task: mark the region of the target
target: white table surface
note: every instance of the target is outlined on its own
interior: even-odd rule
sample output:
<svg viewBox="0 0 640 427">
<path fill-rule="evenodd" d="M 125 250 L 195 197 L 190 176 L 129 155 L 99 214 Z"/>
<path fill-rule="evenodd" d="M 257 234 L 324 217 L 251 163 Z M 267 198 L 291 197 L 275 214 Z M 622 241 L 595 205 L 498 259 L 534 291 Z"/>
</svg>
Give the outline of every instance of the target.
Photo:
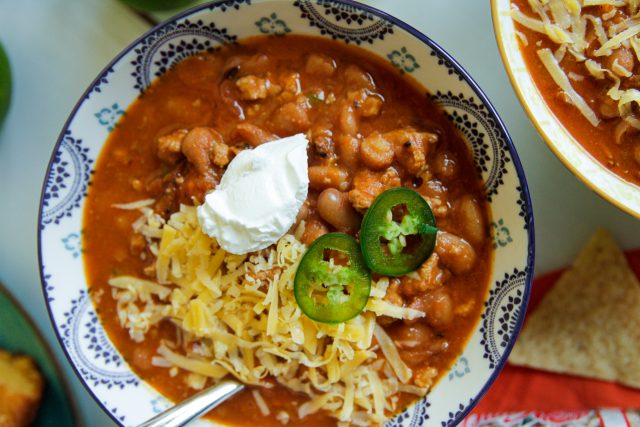
<svg viewBox="0 0 640 427">
<path fill-rule="evenodd" d="M 13 101 L 5 124 L 0 133 L 0 278 L 27 309 L 54 349 L 65 370 L 84 424 L 97 427 L 114 425 L 95 403 L 76 378 L 57 343 L 45 309 L 38 272 L 36 239 L 38 202 L 45 171 L 52 149 L 63 124 L 78 98 L 97 74 L 119 51 L 149 28 L 149 24 L 115 0 L 0 0 L 0 38 L 10 58 L 14 79 Z M 533 202 L 536 233 L 536 275 L 568 264 L 596 226 L 607 226 L 624 248 L 640 247 L 640 221 L 620 211 L 589 190 L 556 159 L 529 122 L 514 93 L 503 68 L 494 37 L 489 2 L 476 0 L 368 0 L 367 3 L 394 15 L 424 32 L 448 51 L 476 80 L 491 100 L 507 126 L 524 166 Z"/>
</svg>

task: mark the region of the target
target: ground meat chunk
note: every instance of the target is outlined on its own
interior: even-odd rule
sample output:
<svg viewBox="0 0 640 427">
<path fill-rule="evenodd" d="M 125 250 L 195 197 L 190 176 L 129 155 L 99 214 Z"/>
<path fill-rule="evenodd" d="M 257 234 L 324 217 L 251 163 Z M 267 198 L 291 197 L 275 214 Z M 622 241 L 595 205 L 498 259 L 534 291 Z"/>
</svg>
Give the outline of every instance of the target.
<svg viewBox="0 0 640 427">
<path fill-rule="evenodd" d="M 310 74 L 323 77 L 328 77 L 334 74 L 337 67 L 336 63 L 333 59 L 328 56 L 314 53 L 309 56 L 306 62 L 305 71 Z"/>
<path fill-rule="evenodd" d="M 347 95 L 350 105 L 352 105 L 360 117 L 372 117 L 378 115 L 382 107 L 384 100 L 383 96 L 366 89 L 362 89 L 354 91 L 349 91 Z"/>
<path fill-rule="evenodd" d="M 305 222 L 305 228 L 301 240 L 305 245 L 309 245 L 322 235 L 327 234 L 329 230 L 326 224 L 322 221 L 314 217 L 310 217 Z"/>
<path fill-rule="evenodd" d="M 399 293 L 399 288 L 402 280 L 395 278 L 390 279 L 388 288 L 384 298 L 385 300 L 394 305 L 402 307 L 404 305 L 404 301 L 402 297 Z"/>
<path fill-rule="evenodd" d="M 401 186 L 401 182 L 397 171 L 393 168 L 389 168 L 382 172 L 374 172 L 366 170 L 362 170 L 357 173 L 353 180 L 353 188 L 349 193 L 349 198 L 354 208 L 360 211 L 366 210 L 371 204 L 376 197 L 384 191 L 388 189 Z"/>
<path fill-rule="evenodd" d="M 405 128 L 385 133 L 383 137 L 392 143 L 397 161 L 412 175 L 417 176 L 426 169 L 426 161 L 430 147 L 438 141 L 438 134 L 427 132 L 419 132 L 412 128 Z"/>
<path fill-rule="evenodd" d="M 229 155 L 230 150 L 228 145 L 221 143 L 215 143 L 213 146 L 213 150 L 210 157 L 211 157 L 214 165 L 221 168 L 225 166 L 230 162 Z"/>
<path fill-rule="evenodd" d="M 433 367 L 422 367 L 424 368 L 419 368 L 415 371 L 414 378 L 414 382 L 417 386 L 425 388 L 430 388 L 432 385 L 438 373 L 437 369 Z"/>
<path fill-rule="evenodd" d="M 136 233 L 131 236 L 129 247 L 130 251 L 133 255 L 139 256 L 145 248 L 147 244 L 145 239 L 143 235 Z"/>
<path fill-rule="evenodd" d="M 299 73 L 291 73 L 284 76 L 281 81 L 281 91 L 279 97 L 281 100 L 288 101 L 294 100 L 301 92 L 300 77 Z"/>
<path fill-rule="evenodd" d="M 412 296 L 423 293 L 428 290 L 434 290 L 438 288 L 443 284 L 445 277 L 444 271 L 438 267 L 439 257 L 436 253 L 433 253 L 414 274 L 402 276 L 401 279 L 401 285 L 400 289 L 403 296 Z"/>
<path fill-rule="evenodd" d="M 240 92 L 241 99 L 246 100 L 254 100 L 265 99 L 268 95 L 269 81 L 266 79 L 251 75 L 239 78 L 236 82 L 236 85 Z"/>
<path fill-rule="evenodd" d="M 362 104 L 360 108 L 360 112 L 361 116 L 366 118 L 371 117 L 377 116 L 382 108 L 383 100 L 381 96 L 377 95 L 369 95 Z"/>
<path fill-rule="evenodd" d="M 333 133 L 330 127 L 325 125 L 320 126 L 315 126 L 309 131 L 307 136 L 315 150 L 322 158 L 331 158 L 335 157 L 335 151 L 333 139 Z"/>
<path fill-rule="evenodd" d="M 162 136 L 157 139 L 156 150 L 157 157 L 164 162 L 170 165 L 176 164 L 179 160 L 181 156 L 181 150 L 182 142 L 189 131 L 186 129 L 179 129 L 166 135 Z"/>
</svg>

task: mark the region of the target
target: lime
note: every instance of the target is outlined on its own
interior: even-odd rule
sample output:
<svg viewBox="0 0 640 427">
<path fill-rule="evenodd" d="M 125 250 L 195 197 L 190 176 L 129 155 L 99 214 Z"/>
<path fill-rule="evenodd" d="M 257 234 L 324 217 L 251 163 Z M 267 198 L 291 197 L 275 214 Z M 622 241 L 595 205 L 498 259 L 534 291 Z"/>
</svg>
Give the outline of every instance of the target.
<svg viewBox="0 0 640 427">
<path fill-rule="evenodd" d="M 1 126 L 9 107 L 11 96 L 11 73 L 8 58 L 0 42 L 0 126 Z"/>
<path fill-rule="evenodd" d="M 152 12 L 154 11 L 171 10 L 185 7 L 194 2 L 194 0 L 120 0 L 124 3 L 140 11 Z"/>
</svg>

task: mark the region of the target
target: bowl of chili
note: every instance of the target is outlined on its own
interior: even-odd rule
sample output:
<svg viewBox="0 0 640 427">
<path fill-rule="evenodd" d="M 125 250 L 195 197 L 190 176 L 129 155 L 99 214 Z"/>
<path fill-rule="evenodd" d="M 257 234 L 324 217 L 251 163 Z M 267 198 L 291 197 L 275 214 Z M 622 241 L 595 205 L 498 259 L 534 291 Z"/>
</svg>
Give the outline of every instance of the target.
<svg viewBox="0 0 640 427">
<path fill-rule="evenodd" d="M 41 278 L 49 313 L 62 348 L 87 389 L 118 425 L 136 425 L 223 375 L 235 375 L 251 385 L 248 391 L 200 421 L 201 425 L 302 425 L 375 424 L 400 425 L 448 425 L 460 421 L 481 398 L 502 368 L 521 327 L 533 273 L 534 244 L 532 211 L 525 177 L 509 133 L 481 89 L 449 54 L 416 29 L 372 7 L 346 1 L 312 2 L 225 0 L 195 7 L 152 29 L 118 55 L 91 84 L 70 115 L 55 146 L 43 186 L 38 231 Z M 243 257 L 227 253 L 198 229 L 195 208 L 215 186 L 230 160 L 239 152 L 300 131 L 308 136 L 309 193 L 293 228 L 277 244 Z M 209 151 L 204 157 L 186 147 L 204 138 Z"/>
<path fill-rule="evenodd" d="M 637 107 L 632 96 L 636 91 L 635 75 L 639 61 L 635 49 L 637 36 L 632 27 L 635 21 L 629 14 L 634 2 L 595 2 L 589 5 L 578 2 L 553 2 L 533 8 L 528 2 L 519 0 L 492 0 L 492 11 L 495 33 L 503 62 L 516 93 L 529 118 L 554 154 L 563 162 L 565 166 L 587 186 L 612 204 L 633 216 L 640 217 L 640 146 L 637 135 L 640 124 L 635 118 Z"/>
</svg>

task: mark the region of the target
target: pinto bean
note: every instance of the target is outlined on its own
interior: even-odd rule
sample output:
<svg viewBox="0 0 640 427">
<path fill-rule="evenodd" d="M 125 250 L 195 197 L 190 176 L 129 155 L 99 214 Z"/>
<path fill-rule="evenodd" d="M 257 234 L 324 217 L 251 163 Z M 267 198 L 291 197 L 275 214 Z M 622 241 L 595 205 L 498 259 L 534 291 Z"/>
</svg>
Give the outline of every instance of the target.
<svg viewBox="0 0 640 427">
<path fill-rule="evenodd" d="M 130 363 L 140 370 L 147 370 L 153 367 L 151 360 L 153 356 L 153 352 L 145 347 L 136 346 L 131 355 L 131 359 Z"/>
<path fill-rule="evenodd" d="M 345 103 L 341 109 L 339 119 L 340 129 L 344 134 L 353 136 L 357 135 L 358 131 L 358 124 L 354 109 L 350 104 Z"/>
<path fill-rule="evenodd" d="M 284 104 L 275 111 L 272 117 L 272 124 L 276 132 L 281 135 L 292 135 L 301 132 L 306 132 L 309 128 L 311 124 L 308 114 L 309 104 L 305 101 L 293 101 Z"/>
<path fill-rule="evenodd" d="M 183 141 L 181 150 L 189 162 L 192 163 L 198 172 L 203 173 L 208 172 L 210 165 L 209 152 L 213 150 L 213 142 L 219 135 L 214 134 L 211 129 L 202 127 L 197 127 L 188 132 Z"/>
<path fill-rule="evenodd" d="M 612 52 L 612 54 L 606 57 L 604 63 L 605 67 L 613 71 L 613 72 L 621 77 L 625 77 L 633 71 L 635 64 L 634 55 L 630 48 L 620 47 Z M 614 69 L 613 67 L 614 63 L 623 68 L 625 70 Z"/>
<path fill-rule="evenodd" d="M 347 135 L 339 135 L 335 140 L 337 151 L 341 161 L 350 168 L 354 169 L 358 166 L 359 160 L 359 153 L 361 144 L 359 139 L 353 136 Z"/>
<path fill-rule="evenodd" d="M 366 137 L 363 141 L 360 148 L 360 156 L 363 163 L 369 168 L 375 170 L 387 169 L 392 163 L 394 159 L 394 152 L 392 144 L 378 132 L 374 132 Z"/>
<path fill-rule="evenodd" d="M 456 178 L 458 171 L 458 166 L 457 162 L 452 153 L 445 151 L 438 151 L 435 155 L 433 161 L 433 170 L 436 175 L 441 179 L 446 181 L 450 181 Z"/>
<path fill-rule="evenodd" d="M 279 139 L 277 135 L 271 133 L 250 123 L 243 122 L 236 126 L 236 134 L 251 146 L 255 147 L 264 143 L 272 141 Z"/>
<path fill-rule="evenodd" d="M 318 190 L 322 190 L 326 188 L 335 188 L 341 191 L 345 191 L 348 190 L 350 184 L 349 175 L 346 170 L 336 166 L 311 166 L 308 170 L 308 174 L 311 188 Z"/>
<path fill-rule="evenodd" d="M 231 120 L 245 120 L 245 111 L 236 99 L 239 95 L 238 90 L 233 81 L 227 79 L 223 79 L 218 86 L 220 97 L 223 102 L 220 107 L 222 107 L 220 112 L 224 117 L 228 117 Z"/>
<path fill-rule="evenodd" d="M 408 307 L 425 312 L 425 319 L 428 324 L 435 328 L 440 328 L 445 327 L 451 323 L 454 317 L 453 304 L 450 296 L 444 287 L 437 290 L 420 295 L 414 298 Z"/>
<path fill-rule="evenodd" d="M 439 257 L 443 265 L 456 274 L 463 274 L 471 270 L 476 261 L 477 255 L 472 246 L 465 240 L 453 234 L 443 231 L 439 231 L 437 235 L 437 241 L 435 250 Z"/>
<path fill-rule="evenodd" d="M 268 71 L 270 63 L 270 61 L 267 55 L 261 53 L 253 55 L 243 55 L 233 56 L 228 59 L 224 65 L 225 77 L 232 78 L 237 75 L 258 74 L 262 74 Z"/>
<path fill-rule="evenodd" d="M 615 118 L 619 116 L 619 110 L 618 112 L 617 102 L 604 93 L 598 98 L 599 104 L 598 109 L 600 114 L 602 118 L 606 119 L 610 119 Z"/>
<path fill-rule="evenodd" d="M 445 350 L 450 346 L 446 339 L 439 337 L 423 322 L 419 322 L 411 325 L 405 324 L 401 325 L 394 331 L 393 338 L 396 345 L 400 350 L 400 353 L 403 359 L 412 366 L 416 366 L 421 364 L 428 358 Z"/>
<path fill-rule="evenodd" d="M 431 341 L 434 335 L 432 330 L 428 326 L 423 323 L 417 323 L 413 325 L 404 325 L 398 328 L 393 337 L 396 345 L 402 349 L 410 348 L 413 349 L 425 346 Z"/>
<path fill-rule="evenodd" d="M 457 211 L 460 221 L 463 225 L 464 235 L 471 244 L 478 246 L 483 243 L 487 234 L 483 214 L 479 204 L 471 195 L 464 195 L 457 207 Z"/>
<path fill-rule="evenodd" d="M 222 137 L 216 130 L 206 127 L 196 127 L 189 131 L 182 142 L 182 152 L 190 163 L 192 163 L 198 173 L 203 174 L 210 172 L 212 158 L 215 165 L 221 167 L 226 165 L 229 161 L 228 155 L 229 151 L 229 147 L 224 143 Z"/>
<path fill-rule="evenodd" d="M 341 231 L 349 231 L 356 230 L 359 226 L 361 222 L 361 217 L 353 208 L 349 201 L 348 194 L 337 190 L 333 188 L 326 189 L 318 196 L 317 207 L 318 212 L 323 219 L 337 229 Z"/>
</svg>

